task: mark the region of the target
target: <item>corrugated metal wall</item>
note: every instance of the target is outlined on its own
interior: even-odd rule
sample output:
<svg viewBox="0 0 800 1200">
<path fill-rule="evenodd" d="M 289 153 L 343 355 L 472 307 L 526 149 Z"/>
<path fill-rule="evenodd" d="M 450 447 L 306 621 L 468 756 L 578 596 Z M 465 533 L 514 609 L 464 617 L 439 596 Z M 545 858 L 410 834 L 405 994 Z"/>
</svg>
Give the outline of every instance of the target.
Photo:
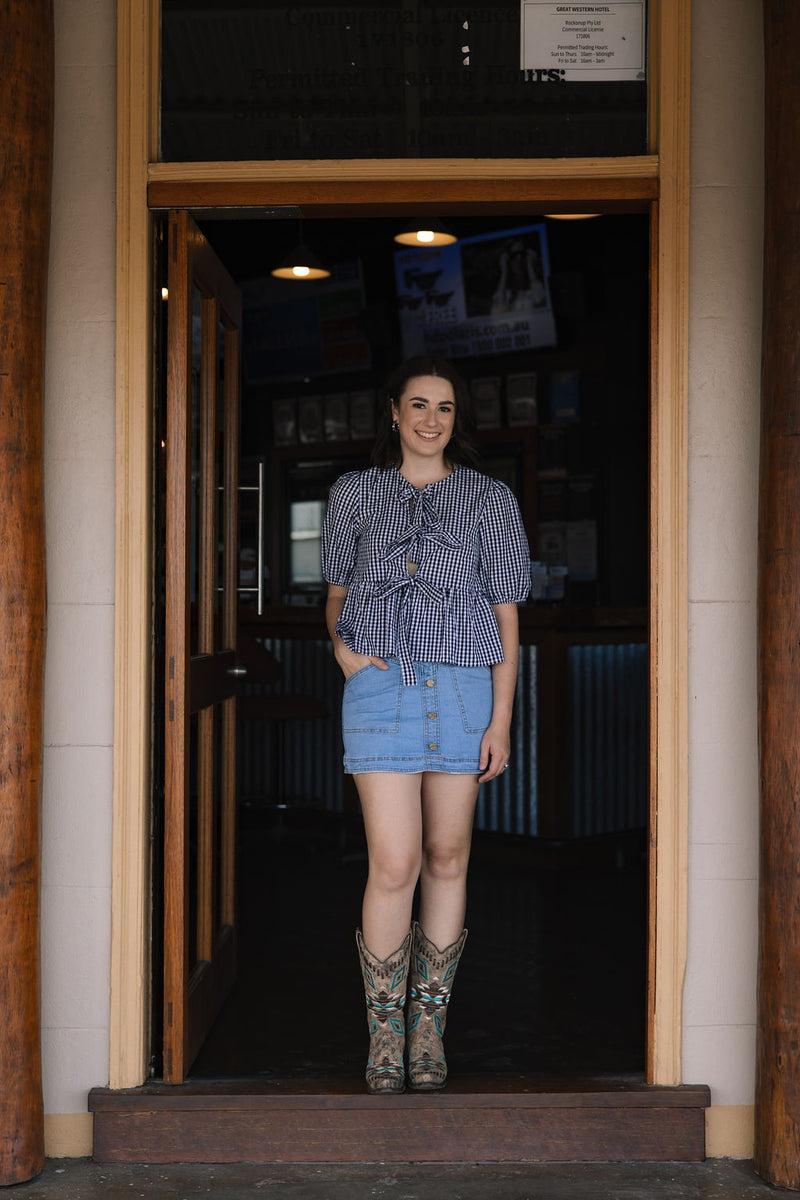
<svg viewBox="0 0 800 1200">
<path fill-rule="evenodd" d="M 514 715 L 511 733 L 511 753 L 509 769 L 500 777 L 480 789 L 476 815 L 475 828 L 482 831 L 535 836 L 538 831 L 537 696 L 537 651 L 535 646 L 521 646 Z"/>
<path fill-rule="evenodd" d="M 648 715 L 648 654 L 646 644 L 571 646 L 568 652 L 570 733 L 570 785 L 571 833 L 576 837 L 643 828 L 647 825 Z"/>
<path fill-rule="evenodd" d="M 342 678 L 328 641 L 312 640 L 264 639 L 264 644 L 282 664 L 282 678 L 273 685 L 246 684 L 243 690 L 249 693 L 303 693 L 324 701 L 330 715 L 325 719 L 276 721 L 240 720 L 238 777 L 240 798 L 252 804 L 274 805 L 278 789 L 290 804 L 314 804 L 328 811 L 342 811 L 342 746 L 340 728 Z M 476 814 L 476 828 L 486 831 L 535 835 L 537 831 L 537 753 L 535 736 L 537 713 L 536 647 L 522 647 L 512 735 L 512 765 L 504 776 L 481 789 Z M 280 771 L 275 756 L 280 756 Z"/>
<path fill-rule="evenodd" d="M 645 827 L 647 807 L 647 647 L 638 645 L 576 646 L 569 648 L 570 830 L 574 837 Z M 271 805 L 280 800 L 294 806 L 308 804 L 333 812 L 343 811 L 340 719 L 342 680 L 328 640 L 265 639 L 264 644 L 282 664 L 282 679 L 274 685 L 245 685 L 250 692 L 302 693 L 323 700 L 330 714 L 325 718 L 278 721 L 249 720 L 240 722 L 239 757 L 239 795 L 249 803 Z M 521 648 L 512 736 L 511 767 L 503 776 L 480 789 L 475 826 L 481 831 L 533 836 L 538 834 L 537 689 L 537 650 L 532 645 Z"/>
</svg>

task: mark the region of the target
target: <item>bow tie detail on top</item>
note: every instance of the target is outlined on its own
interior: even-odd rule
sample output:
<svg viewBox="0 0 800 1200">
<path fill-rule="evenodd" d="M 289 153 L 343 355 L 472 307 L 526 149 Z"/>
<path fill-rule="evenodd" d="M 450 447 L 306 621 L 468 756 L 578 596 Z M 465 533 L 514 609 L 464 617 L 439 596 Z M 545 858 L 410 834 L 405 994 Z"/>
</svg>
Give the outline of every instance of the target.
<svg viewBox="0 0 800 1200">
<path fill-rule="evenodd" d="M 381 556 L 384 562 L 391 565 L 389 572 L 381 582 L 374 585 L 371 595 L 383 601 L 396 592 L 400 592 L 398 618 L 397 645 L 398 658 L 401 664 L 404 685 L 415 685 L 416 674 L 410 652 L 406 615 L 405 611 L 408 601 L 415 591 L 422 593 L 428 601 L 443 607 L 449 604 L 448 592 L 426 580 L 422 566 L 412 576 L 406 564 L 412 553 L 416 562 L 423 557 L 417 552 L 421 543 L 429 542 L 454 550 L 462 548 L 463 543 L 445 528 L 433 502 L 425 490 L 419 491 L 400 475 L 397 490 L 397 500 L 408 501 L 413 507 L 408 528 L 386 547 Z"/>
<path fill-rule="evenodd" d="M 438 544 L 450 549 L 461 549 L 462 541 L 445 529 L 441 518 L 432 501 L 424 491 L 420 492 L 402 478 L 397 494 L 399 500 L 410 500 L 414 502 L 413 516 L 407 529 L 387 547 L 383 553 L 383 560 L 388 561 L 407 556 L 410 549 L 419 542 L 428 541 Z"/>
<path fill-rule="evenodd" d="M 405 606 L 414 589 L 422 592 L 429 601 L 443 607 L 449 604 L 449 597 L 447 593 L 424 578 L 419 571 L 413 576 L 406 571 L 401 574 L 389 575 L 384 581 L 373 586 L 372 595 L 377 599 L 384 600 L 396 592 L 400 592 L 397 632 L 397 656 L 401 665 L 403 684 L 409 686 L 416 685 L 417 679 L 409 645 Z"/>
</svg>

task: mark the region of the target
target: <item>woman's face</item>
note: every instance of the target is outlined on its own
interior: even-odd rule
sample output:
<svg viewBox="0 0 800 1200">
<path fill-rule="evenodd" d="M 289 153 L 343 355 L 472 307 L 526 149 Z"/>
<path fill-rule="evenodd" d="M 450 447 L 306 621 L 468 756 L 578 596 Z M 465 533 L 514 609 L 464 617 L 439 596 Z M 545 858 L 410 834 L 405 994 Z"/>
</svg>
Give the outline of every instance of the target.
<svg viewBox="0 0 800 1200">
<path fill-rule="evenodd" d="M 449 381 L 436 376 L 418 376 L 409 380 L 397 401 L 392 401 L 392 416 L 397 423 L 403 461 L 414 456 L 426 459 L 442 457 L 453 433 L 455 420 L 455 400 L 453 386 Z"/>
</svg>

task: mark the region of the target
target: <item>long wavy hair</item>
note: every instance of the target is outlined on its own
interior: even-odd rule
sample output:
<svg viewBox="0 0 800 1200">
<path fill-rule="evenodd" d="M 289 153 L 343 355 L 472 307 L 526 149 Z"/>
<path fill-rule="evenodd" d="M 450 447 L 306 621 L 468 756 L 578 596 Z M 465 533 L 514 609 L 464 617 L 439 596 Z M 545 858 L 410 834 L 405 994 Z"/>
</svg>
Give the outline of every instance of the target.
<svg viewBox="0 0 800 1200">
<path fill-rule="evenodd" d="M 462 464 L 471 467 L 478 467 L 479 455 L 475 442 L 475 424 L 473 404 L 468 386 L 461 375 L 448 360 L 436 356 L 420 355 L 406 360 L 391 373 L 379 395 L 376 425 L 376 439 L 372 454 L 372 464 L 383 469 L 402 464 L 402 452 L 398 433 L 393 429 L 392 403 L 397 404 L 410 380 L 417 377 L 432 376 L 447 380 L 452 385 L 455 401 L 455 416 L 453 433 L 444 453 L 445 459 L 452 465 Z"/>
</svg>

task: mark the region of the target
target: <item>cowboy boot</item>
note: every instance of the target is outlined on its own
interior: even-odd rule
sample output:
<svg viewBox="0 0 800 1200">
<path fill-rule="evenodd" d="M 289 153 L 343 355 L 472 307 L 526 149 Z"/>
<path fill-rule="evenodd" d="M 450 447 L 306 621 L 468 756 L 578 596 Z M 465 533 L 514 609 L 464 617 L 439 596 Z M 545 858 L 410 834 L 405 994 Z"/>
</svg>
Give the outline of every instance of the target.
<svg viewBox="0 0 800 1200">
<path fill-rule="evenodd" d="M 409 985 L 410 995 L 407 1018 L 408 1032 L 408 1074 L 410 1087 L 419 1090 L 434 1090 L 444 1087 L 447 1074 L 443 1043 L 448 1004 L 454 979 L 467 934 L 466 928 L 457 940 L 441 952 L 425 935 L 420 925 L 414 921 Z"/>
<path fill-rule="evenodd" d="M 404 1053 L 405 1039 L 404 1011 L 411 939 L 410 931 L 403 943 L 393 954 L 382 960 L 373 956 L 365 945 L 361 931 L 357 930 L 356 937 L 365 989 L 370 1045 L 366 1074 L 367 1090 L 374 1094 L 395 1094 L 405 1091 Z"/>
</svg>

